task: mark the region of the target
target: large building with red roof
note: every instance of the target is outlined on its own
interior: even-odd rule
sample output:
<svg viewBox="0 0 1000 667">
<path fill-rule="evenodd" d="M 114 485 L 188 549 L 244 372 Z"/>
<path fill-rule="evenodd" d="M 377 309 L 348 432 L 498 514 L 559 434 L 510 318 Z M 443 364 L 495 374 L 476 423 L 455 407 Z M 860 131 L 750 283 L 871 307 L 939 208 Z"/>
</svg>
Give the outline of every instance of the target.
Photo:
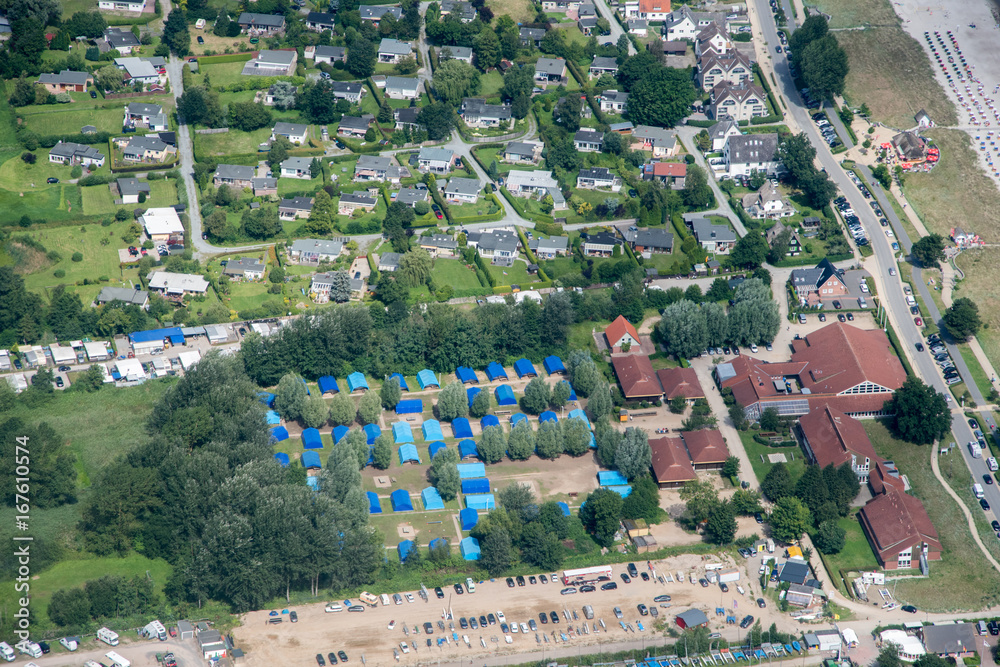
<svg viewBox="0 0 1000 667">
<path fill-rule="evenodd" d="M 824 405 L 799 418 L 799 427 L 802 438 L 802 444 L 809 462 L 824 468 L 829 465 L 837 467 L 849 462 L 861 485 L 867 483 L 870 471 L 878 459 L 871 442 L 863 426 L 859 421 L 828 405 Z"/>
<path fill-rule="evenodd" d="M 656 374 L 663 390 L 665 400 L 671 400 L 681 395 L 690 403 L 705 397 L 705 393 L 701 385 L 696 372 L 693 368 L 676 367 L 658 370 Z"/>
<path fill-rule="evenodd" d="M 893 352 L 886 334 L 878 329 L 866 330 L 836 322 L 792 342 L 793 354 L 789 362 L 770 363 L 745 355 L 716 366 L 716 379 L 722 389 L 731 388 L 734 398 L 744 407 L 748 419 L 757 420 L 765 409 L 774 408 L 782 415 L 803 415 L 826 404 L 847 415 L 858 417 L 884 415 L 884 404 L 903 383 L 907 374 Z"/>
<path fill-rule="evenodd" d="M 683 441 L 680 437 L 664 437 L 649 440 L 652 457 L 652 469 L 658 485 L 663 488 L 676 488 L 682 486 L 686 483 L 697 479 L 697 475 L 691 462 Z"/>
<path fill-rule="evenodd" d="M 643 354 L 627 354 L 612 356 L 612 363 L 624 396 L 629 400 L 652 400 L 659 399 L 663 392 L 659 381 L 648 356 Z"/>
<path fill-rule="evenodd" d="M 724 439 L 720 431 L 715 429 L 701 429 L 699 430 L 682 432 L 681 436 L 694 468 L 698 470 L 720 469 L 730 455 Z"/>
<path fill-rule="evenodd" d="M 640 340 L 639 335 L 635 327 L 623 316 L 619 316 L 606 328 L 605 333 L 606 340 L 609 347 L 613 353 L 622 351 L 623 346 L 634 347 L 638 348 L 640 344 Z"/>
<path fill-rule="evenodd" d="M 942 547 L 936 531 L 921 501 L 901 490 L 892 489 L 885 493 L 874 497 L 858 513 L 860 523 L 880 565 L 887 570 L 919 568 L 922 553 L 928 561 L 941 560 Z"/>
</svg>

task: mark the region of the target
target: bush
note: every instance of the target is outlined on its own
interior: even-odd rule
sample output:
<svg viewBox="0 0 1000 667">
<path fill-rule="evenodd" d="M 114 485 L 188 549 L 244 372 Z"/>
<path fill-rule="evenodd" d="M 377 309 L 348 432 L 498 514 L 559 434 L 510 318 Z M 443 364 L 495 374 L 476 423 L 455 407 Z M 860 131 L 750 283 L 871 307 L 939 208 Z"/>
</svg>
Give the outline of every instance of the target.
<svg viewBox="0 0 1000 667">
<path fill-rule="evenodd" d="M 83 171 L 82 167 L 79 165 L 75 165 L 71 170 L 71 178 L 75 179 L 79 179 L 82 175 Z"/>
<path fill-rule="evenodd" d="M 83 256 L 81 252 L 76 252 L 72 255 L 71 260 L 74 262 L 80 262 L 83 260 Z"/>
<path fill-rule="evenodd" d="M 420 201 L 415 204 L 414 208 L 415 212 L 418 216 L 422 216 L 427 214 L 430 210 L 430 205 L 425 201 Z"/>
<path fill-rule="evenodd" d="M 65 277 L 66 273 L 63 269 L 59 269 L 55 271 L 54 270 L 53 276 L 60 279 Z"/>
<path fill-rule="evenodd" d="M 36 164 L 37 157 L 34 153 L 30 152 L 24 152 L 21 156 L 22 161 L 28 164 Z"/>
</svg>

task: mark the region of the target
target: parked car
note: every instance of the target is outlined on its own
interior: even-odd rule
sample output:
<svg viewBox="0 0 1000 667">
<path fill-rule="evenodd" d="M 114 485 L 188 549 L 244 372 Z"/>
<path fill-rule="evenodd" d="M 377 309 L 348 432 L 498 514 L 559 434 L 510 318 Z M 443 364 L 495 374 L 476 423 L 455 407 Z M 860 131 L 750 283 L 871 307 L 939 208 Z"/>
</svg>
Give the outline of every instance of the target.
<svg viewBox="0 0 1000 667">
<path fill-rule="evenodd" d="M 54 177 L 51 177 L 47 178 L 47 183 L 52 184 L 54 184 L 59 183 L 59 179 Z"/>
</svg>

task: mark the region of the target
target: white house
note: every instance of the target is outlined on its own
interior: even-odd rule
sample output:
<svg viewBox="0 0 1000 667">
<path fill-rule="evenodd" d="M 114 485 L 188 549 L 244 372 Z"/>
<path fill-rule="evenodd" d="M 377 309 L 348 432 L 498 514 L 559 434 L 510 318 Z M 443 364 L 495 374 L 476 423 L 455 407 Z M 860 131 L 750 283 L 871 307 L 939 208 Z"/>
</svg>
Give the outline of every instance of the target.
<svg viewBox="0 0 1000 667">
<path fill-rule="evenodd" d="M 473 52 L 470 47 L 454 46 L 447 46 L 439 48 L 439 58 L 441 61 L 450 59 L 459 60 L 471 65 L 473 58 Z"/>
<path fill-rule="evenodd" d="M 400 167 L 393 165 L 392 158 L 375 155 L 366 155 L 362 154 L 356 164 L 353 179 L 356 182 L 379 181 L 387 181 L 397 185 L 400 181 L 401 173 Z"/>
<path fill-rule="evenodd" d="M 293 220 L 301 218 L 305 218 L 310 215 L 314 201 L 313 198 L 302 196 L 289 199 L 282 199 L 279 204 L 278 210 L 280 218 L 284 220 Z"/>
<path fill-rule="evenodd" d="M 377 51 L 379 63 L 397 63 L 412 54 L 412 46 L 409 42 L 405 42 L 390 38 L 383 38 L 380 43 Z"/>
<path fill-rule="evenodd" d="M 418 155 L 418 170 L 424 173 L 447 174 L 455 164 L 455 153 L 448 149 L 433 147 L 426 147 L 421 149 Z"/>
<path fill-rule="evenodd" d="M 591 189 L 606 188 L 616 192 L 620 191 L 622 183 L 618 177 L 606 167 L 597 167 L 593 168 L 584 168 L 580 170 L 577 180 L 577 189 Z"/>
<path fill-rule="evenodd" d="M 517 196 L 527 196 L 544 191 L 559 191 L 559 185 L 552 175 L 552 171 L 528 171 L 512 169 L 508 174 L 506 185 L 508 191 Z"/>
<path fill-rule="evenodd" d="M 314 264 L 323 261 L 334 261 L 342 254 L 344 245 L 342 241 L 337 241 L 314 239 L 298 239 L 292 243 L 288 250 L 290 259 L 297 262 Z"/>
<path fill-rule="evenodd" d="M 105 155 L 91 146 L 70 142 L 59 141 L 49 152 L 49 162 L 69 165 L 72 164 L 78 164 L 84 166 L 96 165 L 98 167 L 103 166 L 105 159 Z"/>
<path fill-rule="evenodd" d="M 748 58 L 738 51 L 733 51 L 726 54 L 719 54 L 712 52 L 704 54 L 699 58 L 696 75 L 697 84 L 707 92 L 720 83 L 727 82 L 736 85 L 752 80 L 753 73 L 752 66 Z"/>
<path fill-rule="evenodd" d="M 341 46 L 335 46 L 317 45 L 313 51 L 314 61 L 316 65 L 325 63 L 330 64 L 337 62 L 344 62 L 346 59 L 346 48 Z"/>
<path fill-rule="evenodd" d="M 311 172 L 312 158 L 298 157 L 292 157 L 285 160 L 280 163 L 280 176 L 284 178 L 293 178 L 307 180 L 312 178 Z"/>
<path fill-rule="evenodd" d="M 464 98 L 459 113 L 468 127 L 482 128 L 493 127 L 510 127 L 512 120 L 510 105 L 497 105 L 487 104 L 483 98 Z"/>
<path fill-rule="evenodd" d="M 627 110 L 628 93 L 615 90 L 605 90 L 599 97 L 600 108 L 602 112 L 623 115 Z"/>
<path fill-rule="evenodd" d="M 103 40 L 109 49 L 117 50 L 121 55 L 130 55 L 133 49 L 137 49 L 140 45 L 138 38 L 128 29 L 116 27 L 110 27 L 104 30 L 103 36 Z"/>
<path fill-rule="evenodd" d="M 176 210 L 172 207 L 147 208 L 139 220 L 144 227 L 148 236 L 153 242 L 168 241 L 170 237 L 183 236 L 184 228 Z"/>
<path fill-rule="evenodd" d="M 132 128 L 144 126 L 155 132 L 164 131 L 168 130 L 167 116 L 160 105 L 137 102 L 131 102 L 125 108 L 124 121 L 123 126 L 127 128 Z"/>
<path fill-rule="evenodd" d="M 696 239 L 708 254 L 728 254 L 738 238 L 734 230 L 728 224 L 716 224 L 705 218 L 695 218 L 691 224 L 693 233 Z"/>
<path fill-rule="evenodd" d="M 612 57 L 607 57 L 595 56 L 589 68 L 589 74 L 590 78 L 597 78 L 606 73 L 615 76 L 618 70 L 617 59 Z"/>
<path fill-rule="evenodd" d="M 336 22 L 335 13 L 309 12 L 305 22 L 307 29 L 318 32 L 334 29 Z"/>
<path fill-rule="evenodd" d="M 285 17 L 280 14 L 267 14 L 248 12 L 242 12 L 238 18 L 237 22 L 243 32 L 252 36 L 265 35 L 270 35 L 282 31 L 285 27 Z"/>
<path fill-rule="evenodd" d="M 262 279 L 265 271 L 265 265 L 259 260 L 255 258 L 246 257 L 235 260 L 229 260 L 222 271 L 223 274 L 232 278 L 238 278 L 253 281 Z"/>
<path fill-rule="evenodd" d="M 756 117 L 762 117 L 767 115 L 766 98 L 763 90 L 756 85 L 745 83 L 734 85 L 724 81 L 712 88 L 709 106 L 709 115 L 714 118 L 731 118 L 737 121 L 748 121 Z"/>
<path fill-rule="evenodd" d="M 145 4 L 145 0 L 98 0 L 98 10 L 127 12 L 136 13 L 140 13 L 144 10 Z"/>
<path fill-rule="evenodd" d="M 161 293 L 167 296 L 178 297 L 188 294 L 205 294 L 209 286 L 208 282 L 202 275 L 173 273 L 166 271 L 158 271 L 149 275 L 149 289 Z"/>
<path fill-rule="evenodd" d="M 306 144 L 308 128 L 308 124 L 301 124 L 285 122 L 281 121 L 276 123 L 271 134 L 271 141 L 275 141 L 280 136 L 284 137 L 294 144 Z"/>
<path fill-rule="evenodd" d="M 386 76 L 385 95 L 391 99 L 415 99 L 419 97 L 420 93 L 420 80 L 414 77 L 406 77 Z"/>
<path fill-rule="evenodd" d="M 355 103 L 360 102 L 365 92 L 365 86 L 359 82 L 341 82 L 333 82 L 332 87 L 335 99 L 343 99 L 349 102 Z"/>
<path fill-rule="evenodd" d="M 574 136 L 574 145 L 578 151 L 585 152 L 600 152 L 603 145 L 603 133 L 588 128 L 584 128 L 577 131 Z"/>
<path fill-rule="evenodd" d="M 777 158 L 778 134 L 758 134 L 731 136 L 726 142 L 723 155 L 726 175 L 731 178 L 737 176 L 749 176 L 753 170 L 761 171 L 770 176 L 777 174 L 779 164 Z"/>
<path fill-rule="evenodd" d="M 115 66 L 119 69 L 125 72 L 125 79 L 126 83 L 137 82 L 147 85 L 158 83 L 160 79 L 160 75 L 156 68 L 147 60 L 137 57 L 124 57 L 115 59 Z"/>
<path fill-rule="evenodd" d="M 449 202 L 462 203 L 475 203 L 478 199 L 479 193 L 482 187 L 479 181 L 475 179 L 454 177 L 450 179 L 444 191 L 445 197 Z"/>
<path fill-rule="evenodd" d="M 368 212 L 375 208 L 377 201 L 375 197 L 365 191 L 357 191 L 355 192 L 345 193 L 341 195 L 338 206 L 338 213 L 341 215 L 351 215 L 357 210 L 361 210 Z"/>
<path fill-rule="evenodd" d="M 481 232 L 470 232 L 467 236 L 467 242 L 468 246 L 476 249 L 478 254 L 482 257 L 491 259 L 491 263 L 502 266 L 511 266 L 518 254 L 519 242 L 518 236 L 515 232 L 504 229 L 494 229 Z"/>
<path fill-rule="evenodd" d="M 631 149 L 636 150 L 651 151 L 654 158 L 672 157 L 678 154 L 679 148 L 675 133 L 671 130 L 651 126 L 639 125 L 633 129 L 631 136 Z"/>
<path fill-rule="evenodd" d="M 795 209 L 788 200 L 783 197 L 773 181 L 768 180 L 758 191 L 744 195 L 741 202 L 745 211 L 754 219 L 790 217 L 795 214 Z"/>
<path fill-rule="evenodd" d="M 709 128 L 708 133 L 712 141 L 712 146 L 711 150 L 714 152 L 723 150 L 728 139 L 732 136 L 737 136 L 741 134 L 739 127 L 737 122 L 729 118 L 719 119 L 719 122 Z"/>
<path fill-rule="evenodd" d="M 294 73 L 297 53 L 293 51 L 261 50 L 256 58 L 247 62 L 242 71 L 242 76 L 286 76 Z"/>
</svg>

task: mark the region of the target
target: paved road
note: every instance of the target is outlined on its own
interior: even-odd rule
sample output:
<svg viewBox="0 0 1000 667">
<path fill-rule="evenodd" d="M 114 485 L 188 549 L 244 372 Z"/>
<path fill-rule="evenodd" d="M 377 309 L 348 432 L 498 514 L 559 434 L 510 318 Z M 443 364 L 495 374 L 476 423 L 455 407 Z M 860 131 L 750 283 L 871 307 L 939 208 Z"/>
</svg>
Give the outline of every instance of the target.
<svg viewBox="0 0 1000 667">
<path fill-rule="evenodd" d="M 695 136 L 701 132 L 702 128 L 684 125 L 677 128 L 677 135 L 683 143 L 685 147 L 695 158 L 695 163 L 705 170 L 710 185 L 719 205 L 713 210 L 702 212 L 702 215 L 719 215 L 727 217 L 740 237 L 746 236 L 747 231 L 740 218 L 729 206 L 727 195 L 721 190 L 711 168 L 705 160 L 703 155 L 697 148 L 695 142 Z"/>
<path fill-rule="evenodd" d="M 595 7 L 602 17 L 609 21 L 610 27 L 610 39 L 616 44 L 619 39 L 625 33 L 615 17 L 614 12 L 610 9 L 605 0 L 594 0 Z M 628 53 L 631 55 L 635 54 L 636 50 L 631 40 L 629 40 Z"/>
</svg>

